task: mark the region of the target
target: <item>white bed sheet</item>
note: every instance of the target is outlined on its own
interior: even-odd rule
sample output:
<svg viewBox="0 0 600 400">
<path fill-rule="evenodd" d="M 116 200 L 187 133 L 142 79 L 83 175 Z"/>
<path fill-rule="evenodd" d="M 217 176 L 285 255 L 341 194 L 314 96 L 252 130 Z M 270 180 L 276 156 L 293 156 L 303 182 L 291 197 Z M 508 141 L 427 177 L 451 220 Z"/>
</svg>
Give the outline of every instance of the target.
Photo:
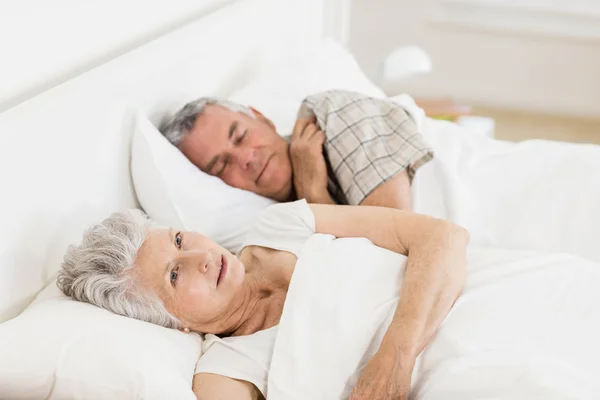
<svg viewBox="0 0 600 400">
<path fill-rule="evenodd" d="M 446 400 L 493 399 L 497 400 L 566 399 L 594 399 L 599 392 L 600 356 L 600 315 L 596 312 L 600 299 L 600 265 L 580 257 L 570 255 L 493 249 L 471 249 L 468 258 L 467 280 L 463 293 L 430 344 L 420 356 L 414 372 L 411 399 L 416 400 Z M 269 375 L 268 396 L 269 400 L 312 399 L 346 399 L 365 365 L 379 346 L 396 306 L 406 258 L 392 252 L 376 251 L 365 239 L 335 240 L 330 235 L 315 235 L 306 244 L 298 260 L 279 327 Z"/>
<path fill-rule="evenodd" d="M 600 205 L 600 146 L 538 140 L 531 140 L 518 143 L 496 140 L 474 134 L 450 122 L 426 119 L 422 121 L 424 134 L 434 149 L 435 159 L 418 170 L 413 183 L 414 207 L 417 212 L 448 219 L 469 229 L 473 243 L 477 245 L 513 249 L 538 250 L 573 253 L 600 262 Z"/>
</svg>

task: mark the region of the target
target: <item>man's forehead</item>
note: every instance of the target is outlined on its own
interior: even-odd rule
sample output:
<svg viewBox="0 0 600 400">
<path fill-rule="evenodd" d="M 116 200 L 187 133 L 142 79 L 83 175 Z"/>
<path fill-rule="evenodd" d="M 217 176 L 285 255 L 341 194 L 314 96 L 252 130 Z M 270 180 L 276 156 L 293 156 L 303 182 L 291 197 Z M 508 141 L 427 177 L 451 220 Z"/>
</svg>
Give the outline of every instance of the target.
<svg viewBox="0 0 600 400">
<path fill-rule="evenodd" d="M 236 125 L 236 121 L 240 120 L 242 116 L 236 112 L 217 105 L 208 105 L 196 120 L 190 134 L 186 136 L 180 144 L 180 148 L 187 157 L 199 168 L 203 171 L 208 172 L 216 163 L 221 152 L 227 147 L 230 140 L 232 127 Z"/>
<path fill-rule="evenodd" d="M 184 136 L 178 147 L 197 167 L 203 170 L 213 157 L 218 154 L 219 150 L 226 142 L 226 134 L 221 134 L 221 132 L 226 130 L 228 125 L 226 118 L 219 117 L 219 113 L 215 114 L 207 107 L 201 115 L 196 120 L 192 128 L 188 134 Z"/>
<path fill-rule="evenodd" d="M 238 118 L 239 113 L 233 111 L 223 107 L 216 105 L 212 104 L 207 106 L 197 119 L 196 123 L 207 125 L 208 124 L 223 124 L 230 123 L 234 118 Z"/>
<path fill-rule="evenodd" d="M 219 106 L 209 105 L 204 111 L 196 120 L 189 134 L 184 138 L 184 142 L 191 142 L 195 146 L 201 146 L 206 151 L 208 146 L 222 144 L 227 140 L 227 133 L 231 124 L 237 119 L 237 113 L 223 108 Z"/>
</svg>

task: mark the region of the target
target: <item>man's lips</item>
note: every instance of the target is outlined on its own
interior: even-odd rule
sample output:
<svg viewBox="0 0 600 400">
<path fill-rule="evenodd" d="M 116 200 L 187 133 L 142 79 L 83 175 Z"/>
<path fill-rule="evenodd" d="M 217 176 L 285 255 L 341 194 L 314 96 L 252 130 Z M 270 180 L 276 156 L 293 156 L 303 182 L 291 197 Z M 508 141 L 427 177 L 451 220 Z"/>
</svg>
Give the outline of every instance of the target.
<svg viewBox="0 0 600 400">
<path fill-rule="evenodd" d="M 261 170 L 257 176 L 255 183 L 257 184 L 265 171 L 266 170 L 272 156 L 271 156 L 269 157 L 268 157 Z"/>
</svg>

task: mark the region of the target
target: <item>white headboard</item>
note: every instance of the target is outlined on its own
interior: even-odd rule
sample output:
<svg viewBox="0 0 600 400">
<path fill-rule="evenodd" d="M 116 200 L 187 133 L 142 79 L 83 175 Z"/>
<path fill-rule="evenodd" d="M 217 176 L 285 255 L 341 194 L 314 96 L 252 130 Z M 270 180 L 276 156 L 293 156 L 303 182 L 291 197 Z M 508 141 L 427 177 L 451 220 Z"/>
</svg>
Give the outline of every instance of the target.
<svg viewBox="0 0 600 400">
<path fill-rule="evenodd" d="M 332 12 L 326 0 L 240 0 L 227 5 L 178 29 L 1 113 L 0 118 L 0 180 L 1 184 L 0 231 L 0 322 L 16 316 L 55 275 L 67 245 L 79 241 L 83 229 L 105 217 L 112 211 L 138 205 L 129 176 L 129 147 L 131 132 L 130 108 L 139 107 L 155 119 L 161 114 L 201 95 L 214 94 L 225 95 L 254 77 L 262 65 L 286 46 L 308 46 L 325 35 L 325 15 Z"/>
</svg>

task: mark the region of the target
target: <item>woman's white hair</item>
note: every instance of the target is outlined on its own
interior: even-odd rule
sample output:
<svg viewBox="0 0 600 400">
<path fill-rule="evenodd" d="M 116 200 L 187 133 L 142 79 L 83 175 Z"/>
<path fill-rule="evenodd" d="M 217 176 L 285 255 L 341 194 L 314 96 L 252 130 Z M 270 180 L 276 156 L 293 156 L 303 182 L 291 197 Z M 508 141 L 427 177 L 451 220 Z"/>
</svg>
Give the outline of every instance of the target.
<svg viewBox="0 0 600 400">
<path fill-rule="evenodd" d="M 172 116 L 166 118 L 161 122 L 159 130 L 169 142 L 175 146 L 179 146 L 184 137 L 190 132 L 194 125 L 196 120 L 209 105 L 216 105 L 233 111 L 242 113 L 254 118 L 254 113 L 247 107 L 228 100 L 216 97 L 203 97 L 188 103 Z"/>
<path fill-rule="evenodd" d="M 144 242 L 149 228 L 154 224 L 141 210 L 131 210 L 113 213 L 109 218 L 85 231 L 81 244 L 77 246 L 70 245 L 66 253 L 57 280 L 58 287 L 67 295 L 79 301 L 86 302 L 111 311 L 117 314 L 170 328 L 180 328 L 181 322 L 169 313 L 158 296 L 142 288 L 129 271 L 134 265 L 136 255 Z"/>
</svg>

